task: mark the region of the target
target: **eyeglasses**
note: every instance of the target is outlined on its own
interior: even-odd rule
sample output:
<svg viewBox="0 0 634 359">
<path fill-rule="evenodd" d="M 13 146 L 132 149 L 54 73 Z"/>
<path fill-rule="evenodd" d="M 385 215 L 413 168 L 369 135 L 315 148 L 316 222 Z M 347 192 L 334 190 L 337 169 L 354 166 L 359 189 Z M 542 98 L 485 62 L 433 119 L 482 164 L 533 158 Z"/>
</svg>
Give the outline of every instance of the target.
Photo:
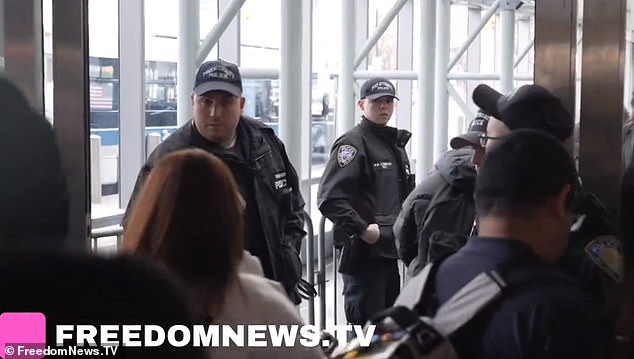
<svg viewBox="0 0 634 359">
<path fill-rule="evenodd" d="M 486 147 L 487 142 L 490 140 L 498 140 L 503 138 L 503 136 L 499 137 L 496 137 L 488 136 L 485 134 L 483 134 L 479 136 L 480 145 L 483 147 Z"/>
</svg>

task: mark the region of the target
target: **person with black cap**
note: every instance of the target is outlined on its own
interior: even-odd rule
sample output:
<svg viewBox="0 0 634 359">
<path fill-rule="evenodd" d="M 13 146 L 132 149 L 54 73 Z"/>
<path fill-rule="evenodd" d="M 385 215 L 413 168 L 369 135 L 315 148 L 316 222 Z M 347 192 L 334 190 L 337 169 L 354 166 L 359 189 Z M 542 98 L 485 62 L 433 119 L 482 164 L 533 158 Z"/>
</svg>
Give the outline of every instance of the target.
<svg viewBox="0 0 634 359">
<path fill-rule="evenodd" d="M 590 297 L 576 279 L 563 271 L 555 264 L 565 252 L 568 241 L 568 230 L 572 222 L 572 209 L 576 178 L 576 171 L 573 161 L 560 141 L 551 135 L 542 131 L 523 129 L 511 133 L 498 141 L 496 148 L 487 152 L 479 169 L 474 192 L 475 204 L 479 220 L 479 235 L 471 237 L 458 252 L 435 262 L 418 276 L 410 280 L 397 300 L 397 305 L 404 303 L 419 315 L 434 318 L 445 308 L 443 319 L 431 322 L 453 333 L 450 338 L 458 358 L 605 358 L 596 330 L 598 322 Z M 484 298 L 492 291 L 498 291 L 493 300 L 478 302 L 479 297 L 471 294 L 479 291 Z M 493 278 L 500 288 L 487 287 L 487 277 Z M 453 310 L 443 306 L 449 302 L 454 303 Z"/>
<path fill-rule="evenodd" d="M 387 125 L 394 111 L 396 97 L 394 84 L 383 78 L 372 78 L 362 85 L 358 105 L 363 115 L 360 123 L 337 139 L 334 143 L 320 183 L 318 195 L 318 206 L 323 215 L 334 223 L 334 242 L 343 248 L 339 271 L 343 274 L 346 318 L 352 324 L 363 324 L 374 314 L 391 305 L 399 292 L 400 284 L 397 262 L 398 257 L 393 236 L 392 227 L 402 202 L 415 185 L 405 147 L 412 134 Z"/>
<path fill-rule="evenodd" d="M 566 271 L 580 280 L 595 299 L 596 311 L 602 313 L 604 318 L 601 329 L 605 342 L 613 343 L 615 337 L 614 324 L 620 308 L 620 284 L 623 278 L 624 264 L 622 245 L 618 237 L 618 226 L 615 217 L 594 194 L 583 190 L 580 178 L 577 179 L 573 211 L 577 220 L 571 228 L 569 243 L 565 254 L 559 261 L 559 265 Z M 507 95 L 503 95 L 487 85 L 478 85 L 473 93 L 473 99 L 476 105 L 491 116 L 487 128 L 487 135 L 482 139 L 488 153 L 499 141 L 518 129 L 530 128 L 544 131 L 554 136 L 565 145 L 569 152 L 572 151 L 574 126 L 572 117 L 559 99 L 546 89 L 538 85 L 525 85 L 516 89 Z"/>
<path fill-rule="evenodd" d="M 302 269 L 299 253 L 304 235 L 304 201 L 300 192 L 297 174 L 287 155 L 283 144 L 269 126 L 242 114 L 246 100 L 242 95 L 242 79 L 237 65 L 221 60 L 204 62 L 197 71 L 191 99 L 193 118 L 165 140 L 154 150 L 140 172 L 124 218 L 124 224 L 137 195 L 155 164 L 169 153 L 186 148 L 200 148 L 221 158 L 231 170 L 239 186 L 242 196 L 246 202 L 246 249 L 260 259 L 266 277 L 280 282 L 285 288 L 291 299 L 297 304 L 301 301 L 297 285 L 301 279 Z"/>
<path fill-rule="evenodd" d="M 473 191 L 476 175 L 476 166 L 480 164 L 484 153 L 484 148 L 480 143 L 482 137 L 486 135 L 486 128 L 489 116 L 479 111 L 471 123 L 467 132 L 451 139 L 450 144 L 452 149 L 444 154 L 435 165 L 434 171 L 419 183 L 403 202 L 402 208 L 394 224 L 394 233 L 400 259 L 408 266 L 408 276 L 414 275 L 427 263 L 434 260 L 439 253 L 448 250 L 454 251 L 461 247 L 472 232 L 475 216 L 475 208 L 473 200 Z"/>
</svg>

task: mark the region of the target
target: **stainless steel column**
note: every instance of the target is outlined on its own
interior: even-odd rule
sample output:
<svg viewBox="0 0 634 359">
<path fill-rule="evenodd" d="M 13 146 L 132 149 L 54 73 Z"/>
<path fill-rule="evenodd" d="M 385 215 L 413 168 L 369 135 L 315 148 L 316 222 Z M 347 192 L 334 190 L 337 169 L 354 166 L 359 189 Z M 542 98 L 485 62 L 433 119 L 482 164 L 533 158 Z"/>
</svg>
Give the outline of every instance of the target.
<svg viewBox="0 0 634 359">
<path fill-rule="evenodd" d="M 90 228 L 89 139 L 89 129 L 90 125 L 89 112 L 88 51 L 88 0 L 54 0 L 53 5 L 53 78 L 55 86 L 54 107 L 54 129 L 61 147 L 62 162 L 68 183 L 70 195 L 70 222 L 68 242 L 70 246 L 88 250 L 89 246 Z"/>
<path fill-rule="evenodd" d="M 581 107 L 580 150 L 579 169 L 585 188 L 597 194 L 607 207 L 617 213 L 618 209 L 621 171 L 623 102 L 626 0 L 585 0 L 583 20 L 583 47 L 581 93 Z"/>
<path fill-rule="evenodd" d="M 39 112 L 44 113 L 44 87 L 43 48 L 42 0 L 4 0 L 4 17 L 0 18 L 4 26 L 4 73 L 7 78 L 12 81 L 23 91 L 31 106 Z"/>
<path fill-rule="evenodd" d="M 575 91 L 577 28 L 577 0 L 550 0 L 536 2 L 535 15 L 535 37 L 534 82 L 547 88 L 562 100 L 567 109 L 574 114 L 575 104 Z"/>
</svg>

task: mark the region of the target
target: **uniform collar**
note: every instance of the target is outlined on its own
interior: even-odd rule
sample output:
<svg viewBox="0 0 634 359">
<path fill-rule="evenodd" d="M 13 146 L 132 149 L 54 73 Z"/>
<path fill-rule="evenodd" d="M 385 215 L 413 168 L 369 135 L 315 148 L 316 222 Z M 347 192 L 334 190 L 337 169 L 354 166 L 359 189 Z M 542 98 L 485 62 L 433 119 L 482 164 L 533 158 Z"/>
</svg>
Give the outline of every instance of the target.
<svg viewBox="0 0 634 359">
<path fill-rule="evenodd" d="M 264 156 L 271 151 L 270 146 L 260 131 L 252 126 L 245 118 L 241 117 L 236 130 L 237 134 L 236 142 L 235 146 L 241 146 L 246 157 L 245 159 L 247 162 L 256 161 Z M 238 157 L 232 150 L 223 147 L 204 138 L 197 129 L 192 118 L 190 122 L 190 127 L 192 135 L 195 141 L 211 152 L 218 155 L 233 157 Z"/>
<path fill-rule="evenodd" d="M 385 125 L 379 125 L 372 122 L 362 115 L 362 119 L 360 123 L 360 128 L 366 129 L 375 134 L 386 141 L 391 144 L 395 144 L 401 147 L 405 146 L 412 134 L 405 130 L 399 130 L 393 127 Z"/>
</svg>

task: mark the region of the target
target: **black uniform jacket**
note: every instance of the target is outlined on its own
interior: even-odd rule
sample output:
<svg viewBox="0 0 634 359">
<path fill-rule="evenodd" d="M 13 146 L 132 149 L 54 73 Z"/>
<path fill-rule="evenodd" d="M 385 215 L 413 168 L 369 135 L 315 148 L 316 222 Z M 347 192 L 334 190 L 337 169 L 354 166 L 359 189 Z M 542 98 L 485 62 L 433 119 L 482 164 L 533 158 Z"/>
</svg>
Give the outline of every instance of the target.
<svg viewBox="0 0 634 359">
<path fill-rule="evenodd" d="M 407 131 L 385 126 L 378 126 L 364 118 L 360 123 L 335 141 L 319 187 L 318 206 L 323 215 L 334 223 L 335 243 L 345 246 L 356 240 L 356 249 L 363 253 L 361 257 L 378 257 L 394 259 L 398 258 L 392 228 L 404 199 L 413 188 L 414 181 L 405 147 L 412 134 Z M 370 246 L 357 238 L 372 222 L 380 225 L 380 240 L 376 243 Z"/>
<path fill-rule="evenodd" d="M 236 177 L 250 178 L 254 182 L 250 183 L 257 206 L 256 210 L 260 218 L 253 218 L 247 224 L 247 230 L 263 235 L 270 263 L 263 263 L 263 267 L 270 265 L 273 279 L 282 283 L 295 302 L 301 301 L 296 291 L 296 286 L 301 276 L 302 269 L 299 254 L 302 240 L 306 233 L 304 229 L 303 199 L 299 190 L 299 184 L 296 172 L 289 160 L 283 144 L 277 137 L 271 128 L 256 120 L 242 116 L 238 126 L 238 140 L 241 144 L 245 157 L 241 159 L 225 150 L 207 141 L 200 135 L 191 121 L 182 126 L 157 147 L 139 173 L 135 187 L 124 218 L 128 215 L 135 198 L 151 170 L 160 159 L 172 152 L 188 148 L 200 148 L 220 157 L 229 167 Z M 262 230 L 250 229 L 255 225 Z"/>
</svg>

